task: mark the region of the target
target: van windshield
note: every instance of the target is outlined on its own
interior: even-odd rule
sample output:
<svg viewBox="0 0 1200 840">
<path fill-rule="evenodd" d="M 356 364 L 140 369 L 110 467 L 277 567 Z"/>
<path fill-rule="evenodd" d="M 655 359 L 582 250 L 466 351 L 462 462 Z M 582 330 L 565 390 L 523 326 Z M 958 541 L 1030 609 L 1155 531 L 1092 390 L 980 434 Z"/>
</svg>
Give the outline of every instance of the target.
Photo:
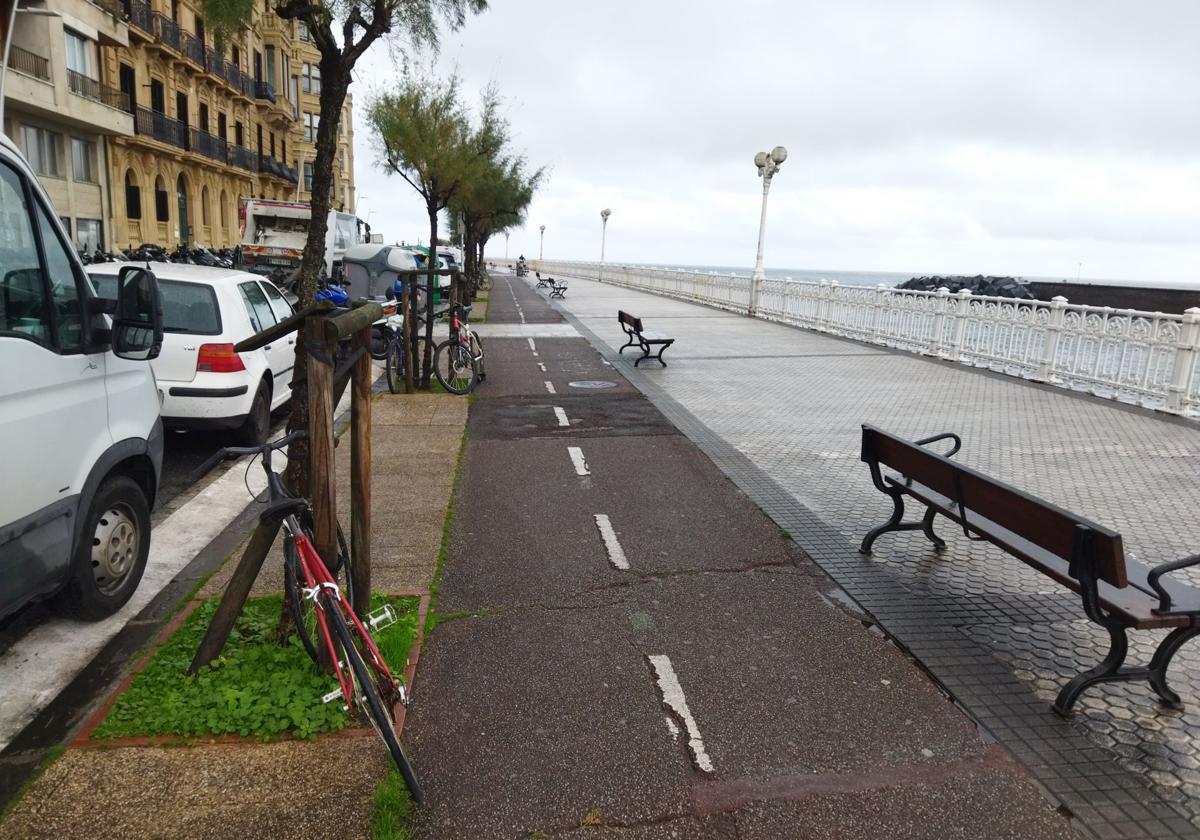
<svg viewBox="0 0 1200 840">
<path fill-rule="evenodd" d="M 203 284 L 159 279 L 158 283 L 162 299 L 164 332 L 171 333 L 207 335 L 218 335 L 222 332 L 220 315 L 214 290 L 210 286 Z M 94 274 L 90 276 L 99 298 L 114 300 L 117 295 L 117 277 L 113 275 Z"/>
</svg>

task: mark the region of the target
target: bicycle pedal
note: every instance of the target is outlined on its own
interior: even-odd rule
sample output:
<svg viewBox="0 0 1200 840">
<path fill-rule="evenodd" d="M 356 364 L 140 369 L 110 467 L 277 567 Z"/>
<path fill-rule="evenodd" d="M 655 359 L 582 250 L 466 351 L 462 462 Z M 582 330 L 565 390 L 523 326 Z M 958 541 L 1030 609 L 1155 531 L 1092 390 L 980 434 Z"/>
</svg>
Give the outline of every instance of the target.
<svg viewBox="0 0 1200 840">
<path fill-rule="evenodd" d="M 389 604 L 385 604 L 367 615 L 367 623 L 373 631 L 377 631 L 393 624 L 399 619 L 393 607 Z"/>
<path fill-rule="evenodd" d="M 327 704 L 339 699 L 343 696 L 340 688 L 332 691 L 325 695 L 321 699 L 323 704 Z"/>
</svg>

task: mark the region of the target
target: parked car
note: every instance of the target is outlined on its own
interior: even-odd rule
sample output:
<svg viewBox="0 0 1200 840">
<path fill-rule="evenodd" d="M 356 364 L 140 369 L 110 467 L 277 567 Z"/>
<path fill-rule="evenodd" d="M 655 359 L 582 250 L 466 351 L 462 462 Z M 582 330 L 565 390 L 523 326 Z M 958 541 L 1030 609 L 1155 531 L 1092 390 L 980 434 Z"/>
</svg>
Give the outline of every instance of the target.
<svg viewBox="0 0 1200 840">
<path fill-rule="evenodd" d="M 245 444 L 264 443 L 270 430 L 270 413 L 290 400 L 296 337 L 294 333 L 259 350 L 238 354 L 233 345 L 293 314 L 293 309 L 271 280 L 245 271 L 183 264 L 155 264 L 162 301 L 164 337 L 161 354 L 152 364 L 162 402 L 162 420 L 169 429 L 232 429 Z M 91 278 L 103 292 L 113 289 L 116 278 L 112 263 L 90 266 Z"/>
<path fill-rule="evenodd" d="M 107 294 L 98 296 L 38 179 L 7 136 L 0 138 L 0 327 L 0 476 L 0 618 L 32 601 L 53 596 L 74 616 L 95 620 L 112 614 L 129 600 L 142 578 L 150 547 L 150 516 L 160 479 L 163 445 L 158 396 L 149 362 L 156 356 L 163 340 L 161 304 L 154 274 L 143 265 L 112 264 Z"/>
</svg>

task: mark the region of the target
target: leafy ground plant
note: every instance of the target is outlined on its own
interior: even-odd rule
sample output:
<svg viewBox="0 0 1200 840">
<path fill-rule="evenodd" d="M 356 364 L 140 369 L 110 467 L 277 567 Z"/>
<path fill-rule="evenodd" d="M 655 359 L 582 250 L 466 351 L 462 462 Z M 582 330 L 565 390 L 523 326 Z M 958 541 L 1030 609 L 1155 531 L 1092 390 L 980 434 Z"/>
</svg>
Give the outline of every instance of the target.
<svg viewBox="0 0 1200 840">
<path fill-rule="evenodd" d="M 320 698 L 337 687 L 335 677 L 320 673 L 294 636 L 281 646 L 276 638 L 282 595 L 249 598 L 221 656 L 193 678 L 185 673 L 218 603 L 216 597 L 203 603 L 192 613 L 121 696 L 92 736 L 98 739 L 135 736 L 174 735 L 185 737 L 231 734 L 267 739 L 289 733 L 308 738 L 345 728 L 351 720 L 339 702 L 324 704 Z M 418 598 L 393 598 L 375 595 L 372 606 L 392 603 L 399 621 L 373 635 L 386 661 L 400 676 L 417 629 Z"/>
</svg>

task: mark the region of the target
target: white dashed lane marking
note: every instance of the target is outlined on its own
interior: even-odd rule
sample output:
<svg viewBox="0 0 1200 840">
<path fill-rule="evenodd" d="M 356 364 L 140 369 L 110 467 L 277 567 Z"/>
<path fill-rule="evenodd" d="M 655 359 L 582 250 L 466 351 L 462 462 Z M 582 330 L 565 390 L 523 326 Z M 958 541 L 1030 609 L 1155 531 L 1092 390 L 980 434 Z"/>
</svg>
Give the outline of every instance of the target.
<svg viewBox="0 0 1200 840">
<path fill-rule="evenodd" d="M 656 675 L 663 702 L 683 725 L 688 739 L 688 747 L 697 768 L 703 772 L 710 773 L 716 772 L 714 766 L 706 751 L 698 726 L 688 707 L 685 695 L 668 656 L 664 655 L 650 655 L 648 659 Z M 674 736 L 675 732 L 668 722 Z"/>
<path fill-rule="evenodd" d="M 535 342 L 533 338 L 529 337 L 527 339 L 530 350 L 536 354 L 537 350 Z"/>
<path fill-rule="evenodd" d="M 625 554 L 619 542 L 614 529 L 608 516 L 604 514 L 595 514 L 595 521 L 603 541 L 611 563 L 615 567 L 622 570 L 629 570 L 629 564 Z"/>
<path fill-rule="evenodd" d="M 537 363 L 539 367 L 542 372 L 546 372 L 546 368 L 544 364 L 539 362 L 540 363 Z"/>
<path fill-rule="evenodd" d="M 577 475 L 582 476 L 590 475 L 590 471 L 586 462 L 581 448 L 576 446 L 568 447 L 568 451 Z"/>
<path fill-rule="evenodd" d="M 555 388 L 552 382 L 548 381 L 545 381 L 544 384 L 549 394 L 555 394 L 556 392 Z"/>
<path fill-rule="evenodd" d="M 557 406 L 553 408 L 560 427 L 569 427 L 570 422 L 565 413 L 564 409 Z"/>
</svg>

